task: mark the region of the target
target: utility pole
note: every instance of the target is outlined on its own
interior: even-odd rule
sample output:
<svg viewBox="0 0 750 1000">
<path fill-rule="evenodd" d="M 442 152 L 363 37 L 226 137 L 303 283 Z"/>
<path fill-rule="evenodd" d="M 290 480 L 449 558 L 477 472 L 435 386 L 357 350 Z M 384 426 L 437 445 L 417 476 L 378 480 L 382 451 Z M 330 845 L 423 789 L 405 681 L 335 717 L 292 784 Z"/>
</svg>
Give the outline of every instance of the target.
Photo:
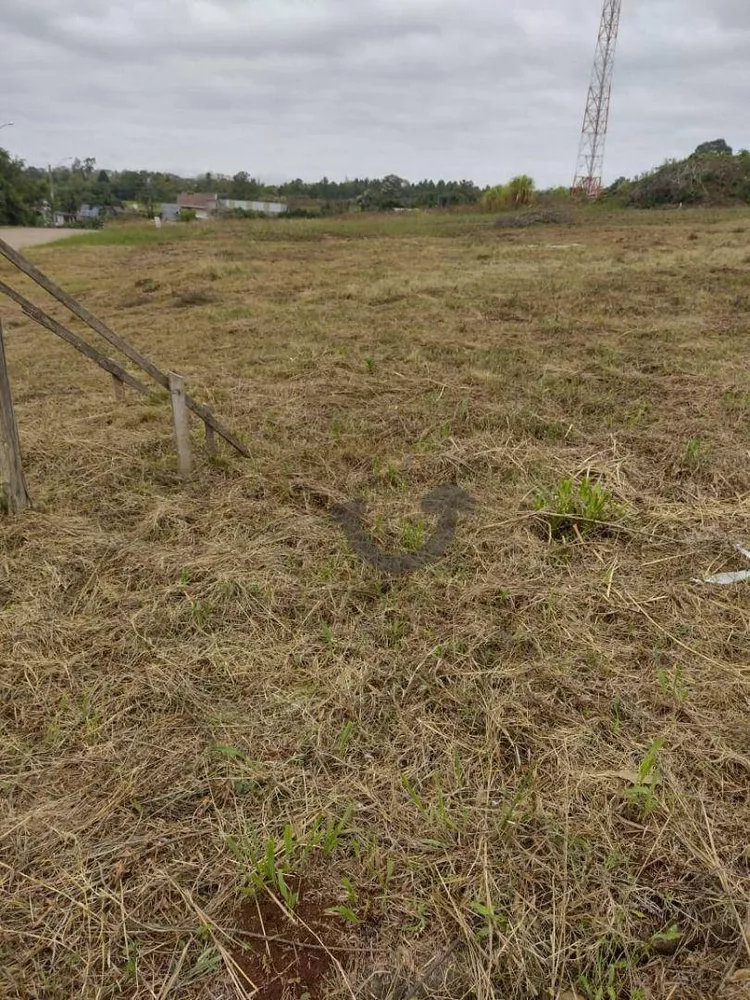
<svg viewBox="0 0 750 1000">
<path fill-rule="evenodd" d="M 48 164 L 48 170 L 50 194 L 50 217 L 53 228 L 55 224 L 54 197 L 54 188 L 52 168 L 50 164 Z"/>
<path fill-rule="evenodd" d="M 55 224 L 55 211 L 54 200 L 55 196 L 54 187 L 54 174 L 53 167 L 48 163 L 49 191 L 50 189 L 50 207 L 51 223 L 53 227 Z M 65 158 L 55 166 L 54 170 L 56 170 L 64 165 L 69 160 L 73 158 L 69 156 Z"/>
<path fill-rule="evenodd" d="M 575 178 L 572 191 L 595 199 L 601 192 L 605 146 L 610 110 L 611 94 L 616 48 L 621 12 L 621 0 L 604 0 L 591 80 L 588 92 Z"/>
</svg>

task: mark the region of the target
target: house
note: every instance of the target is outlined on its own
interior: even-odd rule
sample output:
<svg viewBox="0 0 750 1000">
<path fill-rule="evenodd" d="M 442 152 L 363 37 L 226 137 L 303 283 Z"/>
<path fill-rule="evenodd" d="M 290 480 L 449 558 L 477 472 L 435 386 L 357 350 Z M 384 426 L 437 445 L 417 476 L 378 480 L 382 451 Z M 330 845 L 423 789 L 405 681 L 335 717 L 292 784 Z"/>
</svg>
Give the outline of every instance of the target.
<svg viewBox="0 0 750 1000">
<path fill-rule="evenodd" d="M 271 216 L 276 216 L 287 212 L 287 205 L 282 203 L 262 201 L 251 201 L 221 198 L 218 201 L 218 210 L 223 211 L 240 211 L 260 213 Z"/>
<path fill-rule="evenodd" d="M 103 210 L 98 206 L 94 206 L 86 204 L 82 204 L 79 208 L 76 217 L 77 221 L 87 221 L 99 219 L 103 214 Z"/>
<path fill-rule="evenodd" d="M 55 227 L 68 227 L 77 221 L 76 217 L 76 213 L 66 212 L 56 210 L 53 214 L 52 221 L 52 225 Z"/>
<path fill-rule="evenodd" d="M 180 210 L 187 210 L 195 212 L 195 217 L 199 219 L 207 219 L 217 211 L 218 205 L 218 200 L 216 195 L 206 194 L 179 194 L 177 203 Z"/>
<path fill-rule="evenodd" d="M 180 217 L 180 205 L 176 203 L 162 203 L 160 213 L 162 221 L 178 221 Z"/>
<path fill-rule="evenodd" d="M 194 211 L 197 219 L 206 219 L 213 215 L 236 211 L 263 214 L 269 216 L 277 216 L 287 212 L 288 208 L 286 204 L 267 201 L 254 201 L 226 198 L 220 198 L 214 194 L 180 194 L 178 198 L 177 207 L 178 211 L 187 210 Z"/>
</svg>

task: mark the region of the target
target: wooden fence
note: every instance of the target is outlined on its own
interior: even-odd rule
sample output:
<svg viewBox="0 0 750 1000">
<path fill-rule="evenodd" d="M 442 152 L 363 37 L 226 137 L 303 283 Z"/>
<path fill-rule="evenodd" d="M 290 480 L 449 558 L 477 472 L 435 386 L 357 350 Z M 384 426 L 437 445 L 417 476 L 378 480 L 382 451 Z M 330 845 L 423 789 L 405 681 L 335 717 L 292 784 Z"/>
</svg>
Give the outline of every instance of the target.
<svg viewBox="0 0 750 1000">
<path fill-rule="evenodd" d="M 194 413 L 204 422 L 207 451 L 216 454 L 216 434 L 243 456 L 249 457 L 249 451 L 242 441 L 214 416 L 210 408 L 198 402 L 185 392 L 183 379 L 175 373 L 162 371 L 6 242 L 0 238 L 0 254 L 68 309 L 72 313 L 119 351 L 137 368 L 170 393 L 180 473 L 187 477 L 193 468 L 188 427 L 188 410 Z M 66 342 L 112 376 L 117 399 L 122 399 L 126 385 L 145 396 L 150 394 L 149 387 L 118 363 L 105 355 L 6 283 L 0 280 L 0 292 L 17 304 L 28 317 Z M 2 331 L 0 326 L 0 469 L 7 484 L 7 500 L 10 510 L 22 510 L 29 502 L 21 465 L 17 430 L 5 360 Z"/>
</svg>

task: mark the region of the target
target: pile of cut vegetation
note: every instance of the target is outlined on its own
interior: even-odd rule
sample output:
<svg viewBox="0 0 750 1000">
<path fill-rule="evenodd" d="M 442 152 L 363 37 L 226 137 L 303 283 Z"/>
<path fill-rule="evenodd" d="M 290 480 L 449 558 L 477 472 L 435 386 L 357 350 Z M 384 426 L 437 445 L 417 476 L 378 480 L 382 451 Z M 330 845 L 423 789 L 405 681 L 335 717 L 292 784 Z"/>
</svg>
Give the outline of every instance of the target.
<svg viewBox="0 0 750 1000">
<path fill-rule="evenodd" d="M 517 212 L 500 215 L 494 225 L 499 228 L 525 228 L 540 224 L 555 225 L 562 225 L 571 224 L 575 221 L 572 213 L 568 210 L 561 208 L 552 209 L 529 209 Z"/>
</svg>

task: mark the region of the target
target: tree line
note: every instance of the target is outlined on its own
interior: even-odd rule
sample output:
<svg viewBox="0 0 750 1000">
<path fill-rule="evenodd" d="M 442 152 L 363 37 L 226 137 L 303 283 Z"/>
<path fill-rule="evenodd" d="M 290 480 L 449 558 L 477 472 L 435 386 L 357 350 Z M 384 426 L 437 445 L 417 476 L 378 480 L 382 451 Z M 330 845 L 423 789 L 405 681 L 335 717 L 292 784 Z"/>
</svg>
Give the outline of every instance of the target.
<svg viewBox="0 0 750 1000">
<path fill-rule="evenodd" d="M 175 203 L 180 193 L 207 193 L 241 201 L 280 200 L 286 202 L 291 214 L 338 214 L 349 210 L 378 211 L 445 208 L 475 205 L 491 212 L 526 207 L 537 201 L 564 200 L 570 195 L 567 187 L 538 192 L 532 178 L 522 174 L 503 184 L 482 188 L 471 181 L 422 180 L 414 183 L 392 174 L 384 177 L 308 182 L 297 179 L 278 185 L 268 185 L 243 170 L 231 176 L 207 172 L 194 177 L 142 170 L 108 171 L 97 167 L 96 159 L 89 157 L 47 168 L 29 166 L 0 148 L 0 225 L 35 225 L 49 219 L 50 210 L 74 214 L 85 204 L 114 212 L 135 204 L 148 215 L 158 214 L 161 203 Z M 604 191 L 602 200 L 628 207 L 654 207 L 664 204 L 750 202 L 750 153 L 745 149 L 736 154 L 723 139 L 703 143 L 685 161 L 672 161 L 631 181 L 621 177 Z"/>
<path fill-rule="evenodd" d="M 394 175 L 377 178 L 357 178 L 334 182 L 325 177 L 315 183 L 297 179 L 278 185 L 269 185 L 243 171 L 230 176 L 208 172 L 191 178 L 158 171 L 134 170 L 110 171 L 98 168 L 94 158 L 75 159 L 72 163 L 43 168 L 28 166 L 0 148 L 0 225 L 32 225 L 39 219 L 44 207 L 67 213 L 76 213 L 83 204 L 109 209 L 138 204 L 149 214 L 158 213 L 161 203 L 175 203 L 181 193 L 212 193 L 224 198 L 246 201 L 261 200 L 282 200 L 301 213 L 336 213 L 354 208 L 370 211 L 419 208 L 436 208 L 478 204 L 485 191 L 471 181 L 424 180 L 414 183 Z"/>
</svg>

